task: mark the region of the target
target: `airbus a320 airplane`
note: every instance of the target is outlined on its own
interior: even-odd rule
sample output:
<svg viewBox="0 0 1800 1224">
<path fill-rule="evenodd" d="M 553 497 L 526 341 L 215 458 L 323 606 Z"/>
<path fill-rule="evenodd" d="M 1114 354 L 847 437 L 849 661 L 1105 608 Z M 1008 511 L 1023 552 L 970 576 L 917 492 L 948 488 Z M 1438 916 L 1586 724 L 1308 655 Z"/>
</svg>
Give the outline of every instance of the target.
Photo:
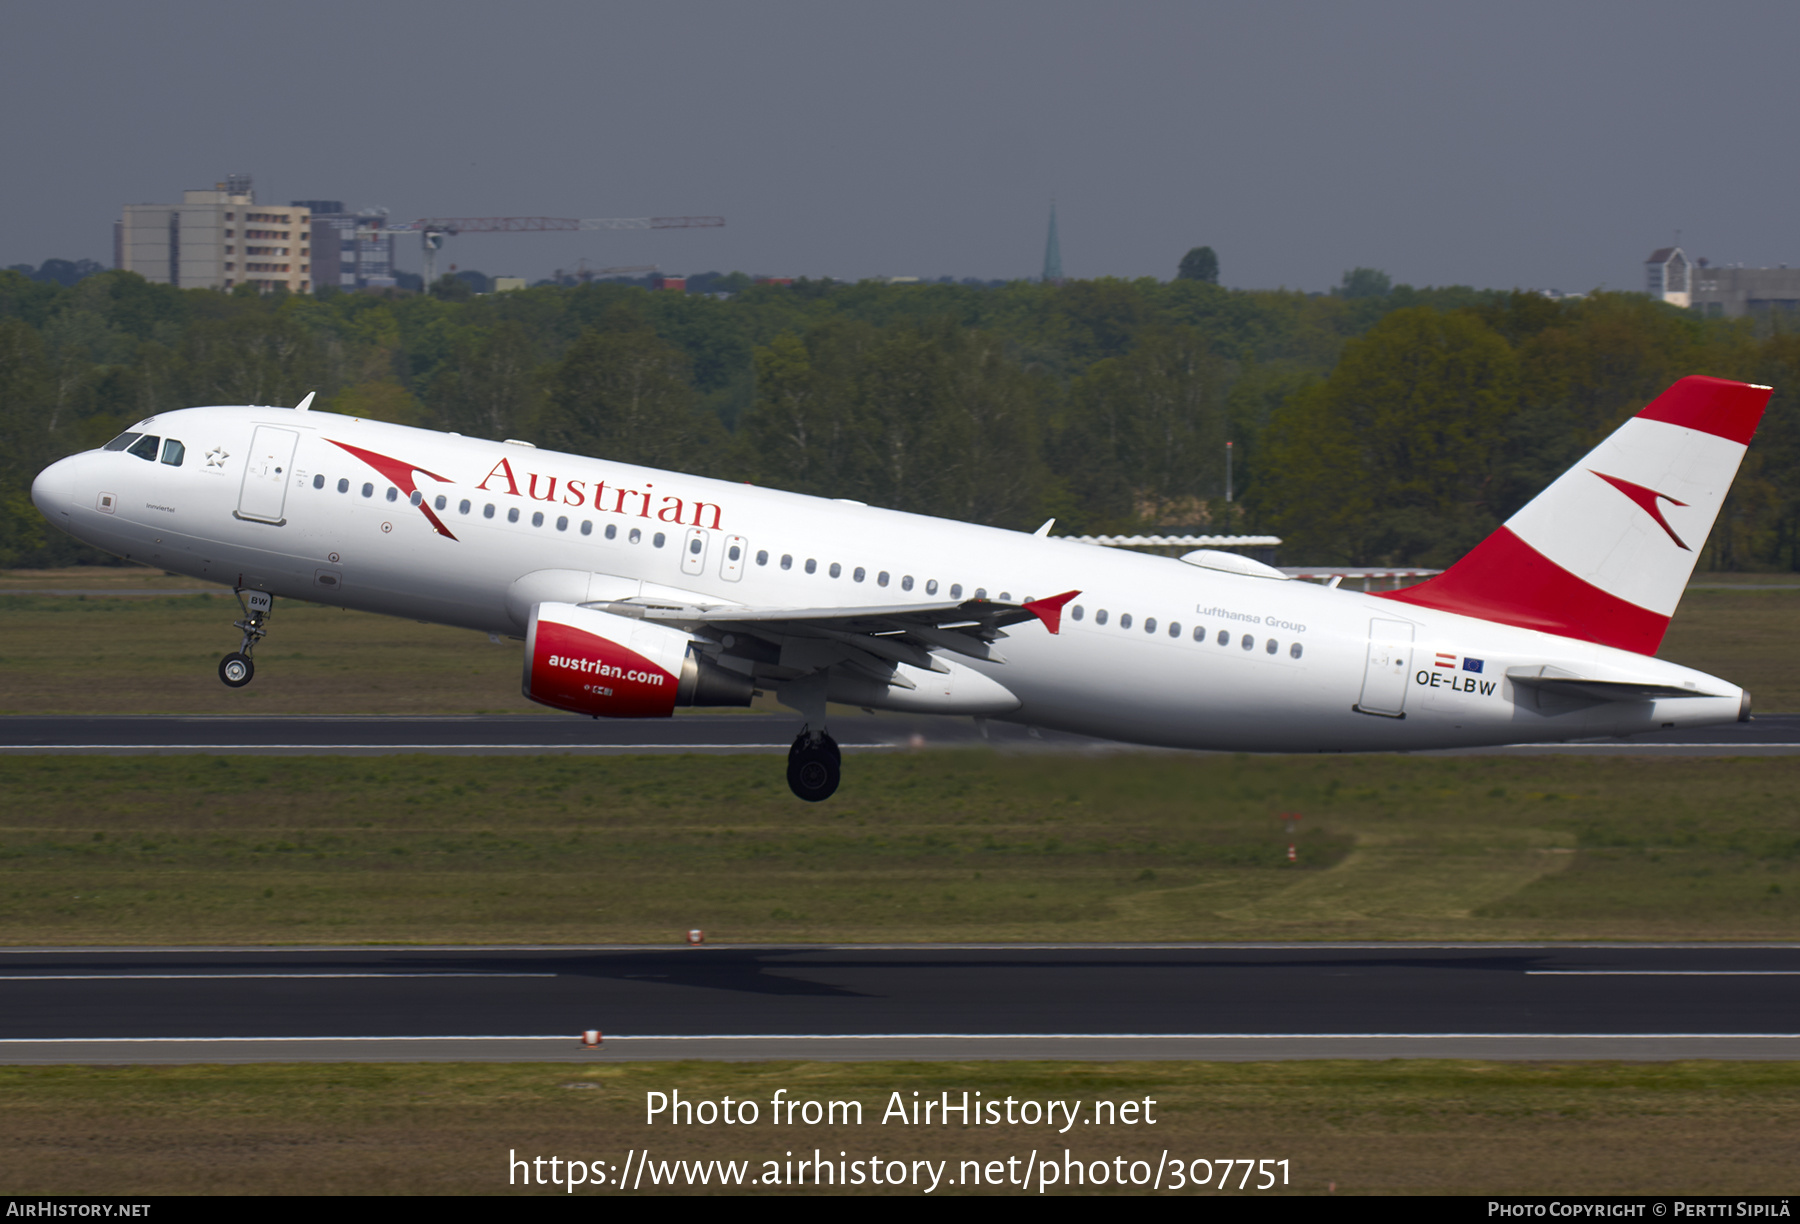
<svg viewBox="0 0 1800 1224">
<path fill-rule="evenodd" d="M 840 756 L 826 726 L 827 701 L 885 710 L 983 716 L 1151 745 L 1251 751 L 1400 750 L 1550 741 L 1746 720 L 1750 695 L 1731 683 L 1653 657 L 1771 393 L 1768 387 L 1690 376 L 1643 409 L 1448 571 L 1413 588 L 1372 594 L 1325 588 L 1232 554 L 1203 551 L 1171 560 L 1025 534 L 572 455 L 306 410 L 247 406 L 190 408 L 145 419 L 102 448 L 57 461 L 35 479 L 32 498 L 52 523 L 89 544 L 157 567 L 233 586 L 246 606 L 241 645 L 219 667 L 227 686 L 246 685 L 276 595 L 524 638 L 523 692 L 536 702 L 586 716 L 663 717 L 680 705 L 746 705 L 759 690 L 772 691 L 803 720 L 789 756 L 788 783 L 801 799 L 824 800 L 839 784 Z"/>
</svg>

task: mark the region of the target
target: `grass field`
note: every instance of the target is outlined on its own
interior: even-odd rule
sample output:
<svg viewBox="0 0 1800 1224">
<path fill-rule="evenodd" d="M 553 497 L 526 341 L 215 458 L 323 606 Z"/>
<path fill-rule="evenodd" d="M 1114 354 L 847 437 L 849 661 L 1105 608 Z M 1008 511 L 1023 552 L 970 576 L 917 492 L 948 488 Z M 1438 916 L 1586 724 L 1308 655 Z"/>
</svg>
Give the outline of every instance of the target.
<svg viewBox="0 0 1800 1224">
<path fill-rule="evenodd" d="M 403 1065 L 0 1068 L 0 1192 L 15 1194 L 359 1193 L 484 1194 L 526 1192 L 508 1184 L 510 1153 L 624 1165 L 628 1152 L 649 1153 L 653 1169 L 674 1160 L 780 1162 L 823 1153 L 832 1160 L 949 1161 L 943 1174 L 957 1178 L 965 1161 L 1052 1159 L 1060 1173 L 1067 1152 L 1086 1165 L 1140 1161 L 1145 1179 L 1162 1160 L 1287 1159 L 1288 1194 L 1782 1194 L 1794 1181 L 1793 1137 L 1800 1129 L 1800 1067 L 1790 1064 L 1547 1065 L 1446 1062 L 1235 1064 L 806 1064 L 617 1064 L 599 1065 Z M 879 1122 L 893 1094 L 958 1100 L 964 1090 L 988 1100 L 1153 1101 L 1154 1125 L 1054 1126 L 913 1127 Z M 759 1102 L 757 1125 L 646 1126 L 646 1092 L 678 1090 L 684 1098 Z M 779 1088 L 802 1100 L 861 1102 L 862 1125 L 772 1126 L 767 1103 Z M 852 1192 L 920 1194 L 919 1188 L 852 1187 Z M 765 1193 L 816 1193 L 787 1184 Z M 936 1195 L 979 1191 L 942 1184 Z"/>
<path fill-rule="evenodd" d="M 0 572 L 0 713 L 395 713 L 542 712 L 519 694 L 521 645 L 505 638 L 498 646 L 479 633 L 289 601 L 278 601 L 270 635 L 256 654 L 259 678 L 244 690 L 228 690 L 216 679 L 217 660 L 238 646 L 236 600 L 227 592 L 209 596 L 65 597 L 30 593 L 61 589 L 192 588 L 196 582 L 140 568 L 89 567 L 75 570 Z M 1760 712 L 1800 710 L 1800 654 L 1793 629 L 1800 617 L 1800 583 L 1778 575 L 1700 575 L 1673 622 L 1661 655 L 1750 688 Z M 1742 585 L 1747 589 L 1706 589 L 1720 583 Z"/>
<path fill-rule="evenodd" d="M 0 758 L 0 938 L 11 944 L 259 942 L 672 942 L 697 925 L 716 941 L 1400 939 L 1790 939 L 1800 932 L 1800 758 L 1255 757 L 1187 754 L 1004 755 L 974 750 L 852 756 L 846 788 L 824 805 L 794 802 L 767 757 Z M 1301 813 L 1295 863 L 1278 813 Z"/>
</svg>

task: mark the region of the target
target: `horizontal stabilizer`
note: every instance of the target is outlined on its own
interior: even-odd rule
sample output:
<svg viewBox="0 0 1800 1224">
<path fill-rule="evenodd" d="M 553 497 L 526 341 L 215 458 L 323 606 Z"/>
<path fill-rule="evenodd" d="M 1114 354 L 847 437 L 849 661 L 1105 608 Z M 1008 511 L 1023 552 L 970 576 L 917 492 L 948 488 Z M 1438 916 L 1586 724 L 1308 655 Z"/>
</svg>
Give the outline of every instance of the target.
<svg viewBox="0 0 1800 1224">
<path fill-rule="evenodd" d="M 1561 696 L 1574 697 L 1596 702 L 1637 701 L 1718 696 L 1679 686 L 1586 678 L 1553 665 L 1510 667 L 1505 674 L 1514 684 Z"/>
</svg>

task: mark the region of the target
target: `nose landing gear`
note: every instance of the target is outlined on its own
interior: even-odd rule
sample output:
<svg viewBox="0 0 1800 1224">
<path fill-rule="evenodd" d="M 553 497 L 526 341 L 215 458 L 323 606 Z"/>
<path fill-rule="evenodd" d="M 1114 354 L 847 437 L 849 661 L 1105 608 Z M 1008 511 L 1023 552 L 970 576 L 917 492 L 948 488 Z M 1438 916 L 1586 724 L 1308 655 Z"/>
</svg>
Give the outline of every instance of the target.
<svg viewBox="0 0 1800 1224">
<path fill-rule="evenodd" d="M 841 752 L 835 740 L 823 730 L 816 733 L 805 727 L 791 746 L 787 769 L 788 784 L 796 796 L 808 802 L 818 802 L 830 797 L 838 787 L 841 773 Z"/>
<path fill-rule="evenodd" d="M 235 592 L 244 611 L 244 618 L 234 622 L 234 627 L 242 631 L 243 637 L 238 651 L 228 654 L 221 660 L 218 671 L 221 681 L 229 687 L 240 688 L 248 684 L 254 676 L 254 665 L 251 656 L 255 646 L 267 633 L 267 621 L 272 611 L 272 595 L 258 591 L 245 591 L 240 589 Z"/>
</svg>

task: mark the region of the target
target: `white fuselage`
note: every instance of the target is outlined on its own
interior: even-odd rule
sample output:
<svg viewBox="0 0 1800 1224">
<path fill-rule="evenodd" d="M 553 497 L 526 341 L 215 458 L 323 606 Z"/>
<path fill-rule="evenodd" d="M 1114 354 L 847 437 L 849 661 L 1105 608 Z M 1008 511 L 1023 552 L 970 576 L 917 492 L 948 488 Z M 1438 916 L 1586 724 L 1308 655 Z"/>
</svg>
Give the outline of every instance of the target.
<svg viewBox="0 0 1800 1224">
<path fill-rule="evenodd" d="M 1232 574 L 1162 558 L 560 453 L 321 413 L 272 408 L 210 407 L 164 413 L 132 429 L 184 444 L 179 466 L 120 451 L 86 451 L 45 469 L 32 494 L 51 521 L 81 540 L 155 567 L 271 594 L 510 635 L 524 632 L 513 584 L 536 571 L 581 571 L 684 593 L 691 603 L 805 610 L 985 597 L 1016 602 L 1077 589 L 1057 635 L 1025 623 L 996 645 L 1005 663 L 959 660 L 1002 683 L 1020 702 L 1006 719 L 1126 741 L 1178 747 L 1275 751 L 1407 749 L 1553 740 L 1736 721 L 1743 693 L 1717 678 L 1642 655 L 1304 582 Z M 1548 666 L 1586 677 L 1683 689 L 1697 696 L 1600 702 L 1548 697 L 1506 678 L 1508 667 Z"/>
</svg>

